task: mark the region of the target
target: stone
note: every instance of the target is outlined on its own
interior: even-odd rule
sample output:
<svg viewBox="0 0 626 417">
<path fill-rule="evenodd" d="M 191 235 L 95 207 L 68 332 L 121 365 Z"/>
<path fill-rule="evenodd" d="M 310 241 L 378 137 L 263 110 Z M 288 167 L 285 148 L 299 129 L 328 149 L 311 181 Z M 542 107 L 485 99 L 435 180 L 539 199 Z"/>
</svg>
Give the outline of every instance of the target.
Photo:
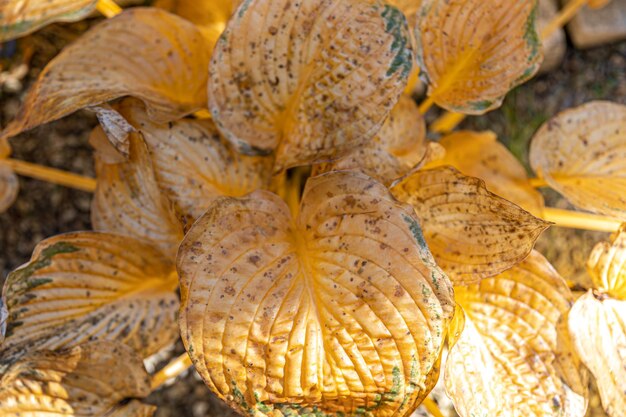
<svg viewBox="0 0 626 417">
<path fill-rule="evenodd" d="M 543 48 L 544 60 L 539 71 L 540 74 L 548 72 L 559 67 L 563 60 L 567 48 L 566 37 L 563 29 L 559 29 L 552 34 L 543 44 Z M 540 33 L 545 26 L 557 15 L 559 8 L 556 0 L 539 0 L 538 4 L 537 23 L 536 21 L 537 32 Z"/>
<path fill-rule="evenodd" d="M 626 39 L 626 0 L 612 0 L 605 7 L 598 9 L 592 9 L 588 7 L 584 7 L 572 20 L 567 27 L 569 35 L 574 45 L 580 49 L 588 48 L 625 39 Z M 564 5 L 567 1 L 563 0 Z"/>
</svg>

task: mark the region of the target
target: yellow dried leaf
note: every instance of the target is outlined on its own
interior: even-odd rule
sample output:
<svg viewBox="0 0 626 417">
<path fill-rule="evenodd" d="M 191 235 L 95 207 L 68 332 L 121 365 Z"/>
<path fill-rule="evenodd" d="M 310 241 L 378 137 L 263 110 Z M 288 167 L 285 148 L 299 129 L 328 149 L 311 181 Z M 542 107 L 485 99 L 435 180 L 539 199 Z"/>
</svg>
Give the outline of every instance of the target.
<svg viewBox="0 0 626 417">
<path fill-rule="evenodd" d="M 433 162 L 429 167 L 452 165 L 463 173 L 484 180 L 488 189 L 492 192 L 518 205 L 536 216 L 541 216 L 544 205 L 543 196 L 529 184 L 526 170 L 513 154 L 499 141 L 494 133 L 489 131 L 482 132 L 458 131 L 441 138 L 440 144 L 445 148 L 445 156 Z"/>
<path fill-rule="evenodd" d="M 426 139 L 426 129 L 424 120 L 417 106 L 410 96 L 403 95 L 390 114 L 387 120 L 375 138 L 370 142 L 353 150 L 340 159 L 330 163 L 317 165 L 314 173 L 322 173 L 334 170 L 344 170 L 357 169 L 389 186 L 397 178 L 406 174 L 424 160 L 429 148 Z"/>
<path fill-rule="evenodd" d="M 567 317 L 573 298 L 565 282 L 539 253 L 535 252 L 517 266 L 495 277 L 483 280 L 479 285 L 456 289 L 456 297 L 466 313 L 465 330 L 448 355 L 445 373 L 446 388 L 461 417 L 479 416 L 506 417 L 541 417 L 556 416 L 581 417 L 585 415 L 587 403 L 587 375 L 568 342 L 566 327 L 561 325 Z"/>
<path fill-rule="evenodd" d="M 182 338 L 197 370 L 210 388 L 240 412 L 266 415 L 311 412 L 352 415 L 362 410 L 377 416 L 407 416 L 436 383 L 440 352 L 455 308 L 450 281 L 436 265 L 423 239 L 419 223 L 410 207 L 396 202 L 383 185 L 360 173 L 341 171 L 310 178 L 306 186 L 297 218 L 292 219 L 287 205 L 271 192 L 259 191 L 241 199 L 223 198 L 216 200 L 191 229 L 181 245 L 178 260 L 182 301 L 180 320 Z"/>
<path fill-rule="evenodd" d="M 150 121 L 142 105 L 137 100 L 125 100 L 117 108 L 141 133 L 150 151 L 157 181 L 164 194 L 173 202 L 177 212 L 186 224 L 191 224 L 197 218 L 204 213 L 213 199 L 219 196 L 243 196 L 255 190 L 268 188 L 271 180 L 272 159 L 267 157 L 250 157 L 235 152 L 227 142 L 221 138 L 213 122 L 209 120 L 181 120 L 167 124 L 159 124 Z"/>
<path fill-rule="evenodd" d="M 428 95 L 436 104 L 450 111 L 471 114 L 481 114 L 500 106 L 508 91 L 532 77 L 538 69 L 542 61 L 540 41 L 535 29 L 536 0 L 423 0 L 415 32 L 417 40 L 417 56 L 422 72 L 429 84 Z"/>
<path fill-rule="evenodd" d="M 31 353 L 14 364 L 0 378 L 0 408 L 3 416 L 36 417 L 43 416 L 68 417 L 94 417 L 101 416 L 150 417 L 153 413 L 156 407 L 142 404 L 135 400 L 128 404 L 123 403 L 128 398 L 141 398 L 150 395 L 150 380 L 140 357 L 130 348 L 124 345 L 105 341 L 98 341 L 58 351 L 42 351 Z"/>
<path fill-rule="evenodd" d="M 13 171 L 8 167 L 2 165 L 2 162 L 0 158 L 0 214 L 5 211 L 13 204 L 17 197 L 19 189 L 19 182 L 17 177 Z"/>
<path fill-rule="evenodd" d="M 591 290 L 576 301 L 569 315 L 569 329 L 577 351 L 584 363 L 595 377 L 603 407 L 610 417 L 621 417 L 626 409 L 626 301 L 616 300 L 601 294 L 595 295 Z"/>
<path fill-rule="evenodd" d="M 92 203 L 91 220 L 95 230 L 110 232 L 134 237 L 152 244 L 174 259 L 183 235 L 183 229 L 170 202 L 160 189 L 156 179 L 148 149 L 140 134 L 131 134 L 129 138 L 130 142 L 130 159 L 121 163 L 109 164 L 101 160 L 96 152 L 97 187 Z"/>
<path fill-rule="evenodd" d="M 448 275 L 456 285 L 476 283 L 484 278 L 496 275 L 520 262 L 530 253 L 540 234 L 548 227 L 548 223 L 531 215 L 514 204 L 487 191 L 482 180 L 464 175 L 450 167 L 442 167 L 434 169 L 418 171 L 408 176 L 392 187 L 391 192 L 398 200 L 412 205 L 421 221 L 426 241 L 438 264 Z"/>
<path fill-rule="evenodd" d="M 587 264 L 587 269 L 593 280 L 595 288 L 596 288 L 608 294 L 612 297 L 622 300 L 626 300 L 626 224 L 623 224 L 611 243 L 605 242 L 600 242 L 595 246 L 590 255 Z"/>
<path fill-rule="evenodd" d="M 412 20 L 420 9 L 422 0 L 389 0 L 386 2 L 396 7 L 402 11 L 410 22 Z"/>
<path fill-rule="evenodd" d="M 230 21 L 213 54 L 210 67 L 209 96 L 210 110 L 220 131 L 245 154 L 267 154 L 274 151 L 276 155 L 275 170 L 332 159 L 370 141 L 381 127 L 403 90 L 412 66 L 412 56 L 406 19 L 397 9 L 376 0 L 306 0 L 295 2 L 288 0 L 248 0 L 243 3 Z"/>
<path fill-rule="evenodd" d="M 175 291 L 177 284 L 173 266 L 160 251 L 130 237 L 96 232 L 78 232 L 48 238 L 36 246 L 30 262 L 9 274 L 4 285 L 2 318 L 4 341 L 0 346 L 0 367 L 10 364 L 29 351 L 36 349 L 55 349 L 75 346 L 91 340 L 113 340 L 126 343 L 146 358 L 176 340 L 177 334 L 175 318 L 179 305 Z"/>
<path fill-rule="evenodd" d="M 50 23 L 64 21 L 75 21 L 83 19 L 94 10 L 98 0 L 0 0 L 0 42 L 26 35 Z"/>
<path fill-rule="evenodd" d="M 203 36 L 194 25 L 177 16 L 155 8 L 133 8 L 101 23 L 86 33 L 75 43 L 69 46 L 47 65 L 30 91 L 18 116 L 2 133 L 2 138 L 10 137 L 37 126 L 60 118 L 80 109 L 100 104 L 128 95 L 139 98 L 146 103 L 150 117 L 156 121 L 168 122 L 206 107 L 206 96 L 207 70 L 210 54 Z"/>
<path fill-rule="evenodd" d="M 578 107 L 562 112 L 542 126 L 532 140 L 530 151 L 530 160 L 533 170 L 553 188 L 562 194 L 573 204 L 580 208 L 626 220 L 626 105 L 602 101 L 594 101 Z"/>
</svg>

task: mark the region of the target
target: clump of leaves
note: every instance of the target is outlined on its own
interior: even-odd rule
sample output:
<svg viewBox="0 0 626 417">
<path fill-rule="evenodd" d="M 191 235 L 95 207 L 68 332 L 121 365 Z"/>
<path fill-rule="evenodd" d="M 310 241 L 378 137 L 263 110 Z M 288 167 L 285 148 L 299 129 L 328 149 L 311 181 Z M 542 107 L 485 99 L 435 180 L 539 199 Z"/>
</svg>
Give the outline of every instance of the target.
<svg viewBox="0 0 626 417">
<path fill-rule="evenodd" d="M 7 138 L 85 108 L 95 111 L 101 124 L 91 134 L 98 177 L 91 214 L 95 230 L 50 237 L 37 246 L 30 261 L 7 276 L 1 301 L 0 404 L 10 415 L 150 416 L 155 408 L 141 402 L 162 380 L 150 380 L 141 362 L 181 337 L 192 364 L 211 391 L 245 416 L 408 416 L 431 392 L 444 365 L 446 388 L 460 416 L 584 416 L 587 407 L 589 370 L 597 381 L 605 410 L 615 417 L 624 411 L 625 328 L 626 248 L 623 228 L 611 243 L 599 244 L 588 259 L 596 287 L 578 299 L 544 257 L 532 248 L 548 225 L 543 198 L 534 188 L 522 166 L 491 132 L 456 131 L 435 142 L 427 139 L 424 120 L 414 100 L 403 93 L 411 76 L 420 70 L 430 89 L 423 111 L 431 105 L 478 115 L 498 106 L 508 90 L 534 75 L 541 60 L 534 1 L 451 1 L 308 0 L 158 1 L 159 8 L 133 8 L 97 25 L 48 64 L 31 89 L 17 118 L 0 134 L 0 158 L 11 153 Z M 596 101 L 557 116 L 537 132 L 529 156 L 537 174 L 577 206 L 623 220 L 625 211 L 626 109 L 621 105 Z M 31 22 L 26 8 L 19 17 L 2 13 L 3 33 L 18 34 L 15 21 L 30 21 L 22 34 L 54 19 L 67 1 L 51 1 L 45 6 L 59 10 Z M 0 164 L 0 208 L 16 198 L 16 178 L 9 166 Z M 81 16 L 94 2 L 76 8 Z"/>
</svg>

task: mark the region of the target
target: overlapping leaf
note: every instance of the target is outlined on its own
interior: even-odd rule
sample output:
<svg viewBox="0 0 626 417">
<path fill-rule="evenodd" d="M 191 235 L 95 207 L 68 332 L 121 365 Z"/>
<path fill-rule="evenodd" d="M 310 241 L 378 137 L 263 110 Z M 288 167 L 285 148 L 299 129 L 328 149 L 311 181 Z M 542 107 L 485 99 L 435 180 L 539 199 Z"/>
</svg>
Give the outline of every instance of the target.
<svg viewBox="0 0 626 417">
<path fill-rule="evenodd" d="M 60 21 L 74 21 L 79 20 L 85 17 L 95 9 L 97 0 L 0 0 L 0 42 L 2 42 L 28 34 L 50 23 Z"/>
<path fill-rule="evenodd" d="M 257 189 L 266 188 L 270 185 L 272 160 L 267 157 L 249 157 L 235 152 L 221 136 L 211 120 L 189 120 L 185 119 L 166 124 L 159 124 L 150 121 L 142 105 L 137 100 L 126 100 L 115 108 L 140 131 L 150 151 L 157 181 L 164 194 L 174 203 L 176 211 L 189 225 L 206 210 L 213 199 L 219 196 L 242 196 Z M 115 154 L 108 153 L 108 159 L 115 159 Z"/>
<path fill-rule="evenodd" d="M 536 0 L 422 0 L 416 30 L 418 62 L 429 85 L 428 94 L 436 104 L 451 111 L 473 114 L 482 114 L 499 106 L 508 91 L 532 77 L 539 67 L 542 60 L 540 42 L 535 31 Z"/>
<path fill-rule="evenodd" d="M 24 105 L 17 117 L 1 135 L 5 138 L 37 126 L 60 118 L 82 108 L 93 106 L 127 95 L 137 97 L 146 103 L 151 118 L 161 122 L 167 122 L 206 107 L 207 68 L 210 54 L 203 36 L 193 24 L 159 9 L 149 8 L 135 8 L 124 12 L 115 18 L 106 20 L 86 33 L 75 43 L 67 48 L 49 63 L 27 95 Z"/>
<path fill-rule="evenodd" d="M 595 101 L 561 113 L 543 125 L 532 140 L 530 152 L 530 161 L 535 172 L 576 206 L 591 211 L 626 219 L 626 106 L 609 102 Z"/>
<path fill-rule="evenodd" d="M 557 416 L 580 417 L 585 415 L 587 401 L 586 394 L 587 374 L 575 355 L 564 324 L 573 298 L 565 282 L 542 256 L 534 251 L 525 261 L 496 277 L 485 279 L 480 284 L 456 291 L 456 297 L 466 312 L 465 330 L 448 355 L 446 367 L 446 388 L 461 417 L 484 415 L 496 417 L 538 417 Z"/>
<path fill-rule="evenodd" d="M 440 144 L 445 147 L 446 152 L 444 157 L 434 162 L 430 166 L 452 165 L 463 173 L 484 180 L 490 191 L 516 204 L 537 216 L 541 216 L 544 204 L 542 195 L 529 184 L 526 170 L 517 159 L 505 146 L 498 141 L 496 136 L 493 132 L 487 131 L 483 132 L 459 131 L 448 135 L 441 139 Z"/>
<path fill-rule="evenodd" d="M 417 106 L 410 96 L 403 95 L 391 113 L 376 137 L 371 142 L 355 149 L 342 158 L 336 161 L 316 166 L 316 172 L 321 173 L 336 170 L 358 169 L 370 176 L 388 185 L 394 180 L 406 174 L 426 157 L 429 148 L 426 139 L 426 132 L 424 120 Z"/>
<path fill-rule="evenodd" d="M 408 415 L 431 389 L 437 378 L 437 363 L 454 307 L 451 283 L 436 265 L 424 241 L 419 224 L 411 208 L 396 202 L 383 185 L 360 173 L 343 171 L 314 177 L 307 182 L 298 217 L 292 220 L 287 205 L 274 194 L 260 190 L 242 199 L 219 198 L 194 225 L 181 245 L 178 261 L 182 301 L 180 322 L 182 338 L 197 370 L 211 389 L 241 412 L 269 415 L 273 412 L 305 414 L 354 415 L 368 412 L 378 416 Z"/>
<path fill-rule="evenodd" d="M 395 8 L 375 0 L 306 0 L 295 2 L 288 0 L 244 1 L 230 21 L 212 57 L 210 68 L 209 97 L 210 110 L 221 132 L 245 154 L 265 154 L 276 151 L 276 171 L 289 167 L 336 158 L 349 151 L 370 141 L 380 128 L 402 92 L 412 66 L 412 55 L 405 17 Z"/>
<path fill-rule="evenodd" d="M 94 417 L 102 416 L 149 417 L 154 413 L 155 407 L 133 400 L 126 405 L 125 400 L 129 398 L 142 398 L 150 394 L 150 379 L 143 366 L 142 360 L 130 347 L 106 341 L 101 341 L 56 351 L 42 351 L 31 353 L 14 364 L 0 377 L 0 409 L 4 416 L 22 416 Z"/>
<path fill-rule="evenodd" d="M 484 278 L 496 275 L 513 266 L 525 258 L 531 251 L 537 238 L 549 226 L 546 222 L 531 215 L 514 204 L 487 191 L 483 181 L 476 178 L 464 176 L 450 166 L 415 172 L 394 186 L 391 191 L 396 198 L 413 206 L 423 225 L 425 239 L 437 262 L 450 277 L 456 285 L 475 283 Z"/>
<path fill-rule="evenodd" d="M 56 349 L 74 346 L 92 340 L 116 340 L 131 346 L 143 356 L 149 356 L 175 340 L 177 335 L 175 317 L 179 304 L 175 290 L 177 283 L 173 266 L 160 251 L 130 237 L 96 232 L 79 232 L 48 238 L 36 247 L 30 262 L 9 274 L 4 285 L 2 318 L 4 341 L 0 346 L 0 365 L 9 365 L 27 352 L 36 349 Z"/>
<path fill-rule="evenodd" d="M 611 243 L 607 242 L 600 242 L 595 246 L 590 255 L 587 264 L 587 268 L 593 280 L 595 288 L 604 292 L 617 299 L 626 300 L 626 225 L 622 225 Z"/>
<path fill-rule="evenodd" d="M 5 211 L 13 204 L 17 197 L 19 189 L 19 183 L 17 177 L 13 171 L 13 170 L 6 166 L 3 166 L 0 159 L 0 213 Z"/>
<path fill-rule="evenodd" d="M 577 350 L 583 362 L 595 377 L 603 406 L 610 417 L 620 417 L 626 409 L 626 301 L 616 300 L 601 294 L 595 294 L 591 290 L 577 300 L 569 316 L 569 328 Z"/>
<path fill-rule="evenodd" d="M 174 260 L 179 245 L 183 237 L 182 225 L 178 219 L 171 203 L 161 191 L 156 179 L 148 149 L 140 134 L 134 133 L 129 136 L 130 146 L 130 155 L 129 160 L 110 165 L 97 156 L 103 151 L 96 153 L 97 188 L 92 203 L 91 219 L 95 230 L 110 232 L 131 236 L 155 245 Z"/>
</svg>

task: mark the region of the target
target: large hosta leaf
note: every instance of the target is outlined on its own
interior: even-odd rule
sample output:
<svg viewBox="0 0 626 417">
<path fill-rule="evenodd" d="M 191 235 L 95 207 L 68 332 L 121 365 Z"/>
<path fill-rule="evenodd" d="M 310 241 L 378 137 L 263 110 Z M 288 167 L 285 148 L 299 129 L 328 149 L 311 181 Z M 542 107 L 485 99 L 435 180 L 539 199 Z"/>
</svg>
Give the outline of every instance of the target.
<svg viewBox="0 0 626 417">
<path fill-rule="evenodd" d="M 126 11 L 114 18 L 106 20 L 86 33 L 75 43 L 64 50 L 47 65 L 30 91 L 18 116 L 2 133 L 2 137 L 9 137 L 34 127 L 60 118 L 82 108 L 96 105 L 127 95 L 137 97 L 146 103 L 151 118 L 161 122 L 172 121 L 206 106 L 207 68 L 210 54 L 203 36 L 195 26 L 181 18 L 158 9 L 150 8 L 134 8 Z"/>
<path fill-rule="evenodd" d="M 437 169 L 417 171 L 406 178 L 392 188 L 393 195 L 401 201 L 411 204 L 414 208 L 423 225 L 424 235 L 429 247 L 438 263 L 457 285 L 475 283 L 483 278 L 493 276 L 513 266 L 525 258 L 531 251 L 537 238 L 549 226 L 546 222 L 531 215 L 514 204 L 487 191 L 483 181 L 476 178 L 464 176 L 451 167 L 442 167 Z"/>
<path fill-rule="evenodd" d="M 0 42 L 25 35 L 34 31 L 50 23 L 58 21 L 74 21 L 82 19 L 95 9 L 98 0 L 0 0 Z"/>
<path fill-rule="evenodd" d="M 393 109 L 388 118 L 374 140 L 353 150 L 343 157 L 333 162 L 316 165 L 315 172 L 320 173 L 336 170 L 358 169 L 370 176 L 388 185 L 394 180 L 404 175 L 425 159 L 429 149 L 426 134 L 425 122 L 417 106 L 410 96 L 403 95 Z"/>
<path fill-rule="evenodd" d="M 489 131 L 482 132 L 461 131 L 450 134 L 442 138 L 440 143 L 446 150 L 444 157 L 437 160 L 428 166 L 452 165 L 463 173 L 484 180 L 489 190 L 502 197 L 516 204 L 537 216 L 541 216 L 544 204 L 542 195 L 529 184 L 526 170 L 513 154 L 499 141 L 494 133 Z"/>
<path fill-rule="evenodd" d="M 50 416 L 59 417 L 94 417 L 103 416 L 150 417 L 156 408 L 133 400 L 128 404 L 125 400 L 129 398 L 142 398 L 150 394 L 150 379 L 143 366 L 142 360 L 130 347 L 106 341 L 101 341 L 56 351 L 40 351 L 31 353 L 14 364 L 0 377 L 0 408 L 3 416 L 30 417 Z"/>
<path fill-rule="evenodd" d="M 99 155 L 100 151 L 96 153 L 97 186 L 92 205 L 91 218 L 94 229 L 104 231 L 127 235 L 149 242 L 158 247 L 166 254 L 174 258 L 183 234 L 182 226 L 170 202 L 160 189 L 156 179 L 148 149 L 141 135 L 133 132 L 130 136 L 129 160 L 114 164 L 105 163 Z"/>
<path fill-rule="evenodd" d="M 587 402 L 586 395 L 587 374 L 575 355 L 567 331 L 566 320 L 573 298 L 565 282 L 542 256 L 534 251 L 525 261 L 496 277 L 485 279 L 478 285 L 456 291 L 457 299 L 466 312 L 465 328 L 460 338 L 448 355 L 446 367 L 446 388 L 461 417 L 480 416 L 507 417 L 541 417 L 556 416 L 581 417 L 585 415 Z"/>
<path fill-rule="evenodd" d="M 595 287 L 617 299 L 626 300 L 626 225 L 622 225 L 611 243 L 607 242 L 600 242 L 595 246 L 590 255 L 587 264 L 587 268 L 593 280 Z"/>
<path fill-rule="evenodd" d="M 160 251 L 130 237 L 96 232 L 79 232 L 50 238 L 37 245 L 30 262 L 9 274 L 3 288 L 2 334 L 6 337 L 0 347 L 0 365 L 11 364 L 26 352 L 36 349 L 54 349 L 74 346 L 92 340 L 114 340 L 124 342 L 146 357 L 175 341 L 177 335 L 175 317 L 179 304 L 175 290 L 177 282 L 173 266 Z"/>
<path fill-rule="evenodd" d="M 13 204 L 17 197 L 19 189 L 19 183 L 16 175 L 10 168 L 2 165 L 1 158 L 0 161 L 0 213 L 4 212 Z"/>
<path fill-rule="evenodd" d="M 230 21 L 213 54 L 210 67 L 209 97 L 210 109 L 221 132 L 245 153 L 254 154 L 276 153 L 276 170 L 334 158 L 371 140 L 382 125 L 402 92 L 412 65 L 412 55 L 406 21 L 401 12 L 376 0 L 305 0 L 297 2 L 289 0 L 248 0 L 243 3 Z"/>
<path fill-rule="evenodd" d="M 539 39 L 535 31 L 536 0 L 423 0 L 415 32 L 418 45 L 417 51 L 418 61 L 429 86 L 428 94 L 435 103 L 449 110 L 470 114 L 480 114 L 500 106 L 503 98 L 509 90 L 532 77 L 539 67 L 542 59 Z"/>
<path fill-rule="evenodd" d="M 140 132 L 148 145 L 158 184 L 165 194 L 174 204 L 179 215 L 189 224 L 206 211 L 212 200 L 219 196 L 243 196 L 255 190 L 269 187 L 271 179 L 272 159 L 267 157 L 250 157 L 235 152 L 221 136 L 211 120 L 189 120 L 185 119 L 166 124 L 162 124 L 151 122 L 142 105 L 137 100 L 126 100 L 115 108 L 128 119 Z"/>
<path fill-rule="evenodd" d="M 383 185 L 362 174 L 354 172 L 335 172 L 311 178 L 307 184 L 297 218 L 292 220 L 287 205 L 274 194 L 260 190 L 244 198 L 221 198 L 196 222 L 181 245 L 178 261 L 182 301 L 180 322 L 182 338 L 197 370 L 211 389 L 241 412 L 268 415 L 275 409 L 286 415 L 311 413 L 352 416 L 367 413 L 380 416 L 403 416 L 413 410 L 436 382 L 437 364 L 449 321 L 454 313 L 453 295 L 449 280 L 436 265 L 424 241 L 419 224 L 411 208 L 396 202 Z"/>
<path fill-rule="evenodd" d="M 569 316 L 569 328 L 577 350 L 582 360 L 595 377 L 603 406 L 610 417 L 621 417 L 626 407 L 626 301 L 612 299 L 603 294 L 596 294 L 591 290 L 576 301 Z"/>
<path fill-rule="evenodd" d="M 562 112 L 542 126 L 532 140 L 530 152 L 530 161 L 535 172 L 576 206 L 591 211 L 626 219 L 626 106 L 610 102 L 596 101 Z"/>
</svg>

